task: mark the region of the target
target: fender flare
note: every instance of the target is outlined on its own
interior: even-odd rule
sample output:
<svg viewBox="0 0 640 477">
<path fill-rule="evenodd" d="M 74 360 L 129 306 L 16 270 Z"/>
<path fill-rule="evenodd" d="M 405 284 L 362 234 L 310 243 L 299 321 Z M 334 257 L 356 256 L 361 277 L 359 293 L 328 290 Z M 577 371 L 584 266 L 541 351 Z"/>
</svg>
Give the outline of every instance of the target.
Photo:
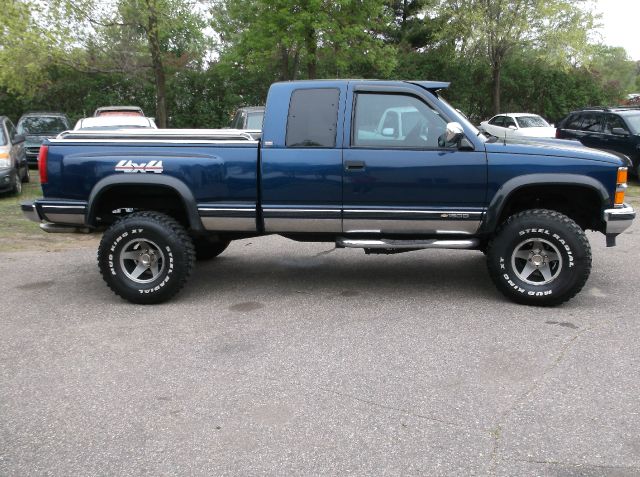
<svg viewBox="0 0 640 477">
<path fill-rule="evenodd" d="M 530 174 L 515 177 L 505 182 L 498 190 L 493 197 L 488 207 L 482 228 L 482 232 L 491 233 L 497 228 L 499 218 L 503 211 L 510 197 L 520 189 L 530 186 L 582 186 L 596 192 L 601 201 L 602 207 L 610 202 L 610 193 L 601 182 L 591 177 L 571 174 L 548 173 L 540 173 L 538 174 Z"/>
<path fill-rule="evenodd" d="M 178 194 L 181 199 L 186 210 L 190 228 L 197 231 L 202 231 L 203 227 L 202 222 L 198 213 L 197 203 L 191 191 L 185 183 L 178 179 L 170 176 L 146 175 L 136 174 L 134 178 L 127 175 L 113 175 L 102 179 L 95 184 L 90 193 L 87 205 L 87 210 L 86 223 L 90 225 L 95 226 L 96 205 L 103 193 L 114 187 L 122 185 L 148 185 L 163 186 L 169 188 Z"/>
</svg>

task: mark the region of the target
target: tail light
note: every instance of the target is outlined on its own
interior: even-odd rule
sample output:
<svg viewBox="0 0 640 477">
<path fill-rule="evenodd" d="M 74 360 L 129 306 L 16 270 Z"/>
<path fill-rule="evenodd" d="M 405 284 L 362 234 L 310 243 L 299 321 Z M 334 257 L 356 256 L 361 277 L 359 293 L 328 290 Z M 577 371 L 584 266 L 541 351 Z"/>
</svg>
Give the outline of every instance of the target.
<svg viewBox="0 0 640 477">
<path fill-rule="evenodd" d="M 628 170 L 625 166 L 618 168 L 616 188 L 614 200 L 614 206 L 618 207 L 624 205 L 625 193 L 627 188 Z"/>
<path fill-rule="evenodd" d="M 38 158 L 38 166 L 41 184 L 46 184 L 48 180 L 47 171 L 47 166 L 48 146 L 43 144 L 40 148 Z"/>
<path fill-rule="evenodd" d="M 556 139 L 561 139 L 561 134 L 559 128 L 556 128 L 556 130 L 555 135 Z"/>
</svg>

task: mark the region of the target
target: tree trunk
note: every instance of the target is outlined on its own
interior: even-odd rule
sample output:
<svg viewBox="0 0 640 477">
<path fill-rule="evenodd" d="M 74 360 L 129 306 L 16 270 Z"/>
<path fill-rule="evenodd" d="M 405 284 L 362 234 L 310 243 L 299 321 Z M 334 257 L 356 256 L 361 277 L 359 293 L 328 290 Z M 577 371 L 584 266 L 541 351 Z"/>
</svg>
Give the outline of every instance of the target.
<svg viewBox="0 0 640 477">
<path fill-rule="evenodd" d="M 501 113 L 501 64 L 498 62 L 494 62 L 492 65 L 492 104 L 494 116 Z"/>
<path fill-rule="evenodd" d="M 289 81 L 289 52 L 287 48 L 281 45 L 280 54 L 281 58 L 280 65 L 280 81 Z"/>
<path fill-rule="evenodd" d="M 147 36 L 152 62 L 153 69 L 156 88 L 156 113 L 155 122 L 159 128 L 167 128 L 167 122 L 166 87 L 166 78 L 161 53 L 159 37 L 157 12 L 155 6 L 155 0 L 146 0 L 148 11 Z"/>
<path fill-rule="evenodd" d="M 308 79 L 316 79 L 317 75 L 317 45 L 316 32 L 314 28 L 309 28 L 307 32 L 305 40 L 307 53 L 308 53 L 308 60 L 307 65 Z"/>
</svg>

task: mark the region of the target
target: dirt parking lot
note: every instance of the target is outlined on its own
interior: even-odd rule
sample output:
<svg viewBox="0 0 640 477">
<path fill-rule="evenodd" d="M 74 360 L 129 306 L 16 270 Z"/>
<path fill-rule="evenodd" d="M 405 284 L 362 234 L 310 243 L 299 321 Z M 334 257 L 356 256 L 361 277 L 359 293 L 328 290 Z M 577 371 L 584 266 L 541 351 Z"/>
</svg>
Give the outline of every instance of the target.
<svg viewBox="0 0 640 477">
<path fill-rule="evenodd" d="M 552 309 L 525 307 L 507 303 L 491 284 L 480 252 L 426 251 L 390 256 L 366 256 L 358 250 L 333 250 L 330 244 L 297 244 L 276 236 L 235 242 L 219 259 L 198 266 L 187 288 L 171 303 L 146 307 L 127 304 L 107 290 L 98 273 L 92 241 L 72 249 L 57 251 L 17 251 L 0 253 L 0 475 L 475 475 L 628 476 L 640 474 L 640 365 L 638 313 L 640 223 L 636 222 L 613 249 L 605 249 L 603 235 L 589 234 L 594 253 L 594 269 L 584 291 L 566 305 Z"/>
</svg>

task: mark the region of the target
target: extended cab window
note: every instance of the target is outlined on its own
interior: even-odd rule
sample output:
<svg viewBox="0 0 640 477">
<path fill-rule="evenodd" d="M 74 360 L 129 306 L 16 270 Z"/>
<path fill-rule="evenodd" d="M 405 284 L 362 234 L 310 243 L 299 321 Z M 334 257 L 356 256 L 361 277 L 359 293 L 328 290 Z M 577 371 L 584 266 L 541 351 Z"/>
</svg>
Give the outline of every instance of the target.
<svg viewBox="0 0 640 477">
<path fill-rule="evenodd" d="M 287 123 L 286 142 L 287 147 L 333 148 L 336 144 L 336 136 L 339 100 L 339 90 L 331 88 L 322 88 L 320 89 L 300 89 L 293 92 L 290 103 Z"/>
<path fill-rule="evenodd" d="M 362 93 L 357 95 L 353 131 L 353 146 L 358 147 L 405 148 L 439 148 L 439 143 L 438 139 L 445 134 L 447 121 L 436 111 L 415 97 L 406 95 Z"/>
</svg>

